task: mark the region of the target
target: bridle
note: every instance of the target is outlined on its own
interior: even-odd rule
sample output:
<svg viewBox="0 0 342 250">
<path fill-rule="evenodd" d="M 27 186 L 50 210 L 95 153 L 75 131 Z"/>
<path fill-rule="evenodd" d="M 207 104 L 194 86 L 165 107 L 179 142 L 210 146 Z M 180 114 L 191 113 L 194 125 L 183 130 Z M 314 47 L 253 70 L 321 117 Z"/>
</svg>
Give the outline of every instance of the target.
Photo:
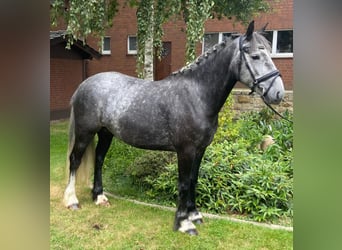
<svg viewBox="0 0 342 250">
<path fill-rule="evenodd" d="M 269 79 L 273 78 L 272 82 L 271 83 L 268 87 L 264 94 L 262 96 L 263 100 L 273 85 L 277 77 L 281 77 L 281 75 L 279 71 L 278 70 L 274 70 L 258 78 L 256 78 L 246 58 L 245 52 L 243 48 L 243 40 L 244 36 L 240 36 L 239 41 L 240 59 L 239 74 L 241 71 L 242 62 L 244 61 L 247 68 L 251 75 L 253 79 L 253 85 L 251 88 L 251 92 L 249 93 L 250 95 L 254 93 L 256 88 L 258 87 L 260 83 L 268 80 Z"/>
<path fill-rule="evenodd" d="M 261 96 L 263 101 L 272 111 L 285 120 L 291 123 L 293 123 L 293 122 L 289 120 L 282 115 L 274 109 L 271 105 L 266 102 L 265 101 L 265 97 L 268 93 L 274 83 L 276 78 L 281 76 L 280 72 L 278 70 L 274 70 L 258 78 L 256 78 L 251 68 L 251 67 L 246 58 L 245 52 L 243 48 L 243 40 L 244 36 L 240 36 L 239 41 L 240 58 L 239 71 L 239 75 L 240 75 L 242 63 L 244 61 L 247 68 L 249 72 L 253 79 L 253 84 L 251 88 L 251 92 L 248 94 L 250 95 L 254 93 L 256 88 L 258 87 L 260 83 L 268 80 L 269 79 L 273 78 L 272 82 L 270 84 L 265 92 L 264 92 L 262 96 Z"/>
</svg>

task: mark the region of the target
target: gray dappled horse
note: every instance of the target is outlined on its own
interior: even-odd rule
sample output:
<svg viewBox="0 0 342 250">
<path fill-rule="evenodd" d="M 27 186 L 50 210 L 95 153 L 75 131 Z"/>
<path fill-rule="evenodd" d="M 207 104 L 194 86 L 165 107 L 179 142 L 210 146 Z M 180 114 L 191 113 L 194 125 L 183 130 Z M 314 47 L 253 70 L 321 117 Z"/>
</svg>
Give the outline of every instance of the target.
<svg viewBox="0 0 342 250">
<path fill-rule="evenodd" d="M 267 40 L 258 32 L 254 32 L 254 20 L 249 25 L 245 35 L 232 37 L 214 47 L 199 57 L 195 62 L 160 81 L 148 81 L 113 72 L 100 73 L 88 78 L 78 87 L 71 100 L 71 107 L 69 146 L 70 173 L 69 180 L 64 196 L 65 206 L 74 209 L 78 208 L 79 204 L 75 191 L 76 172 L 80 165 L 81 161 L 89 152 L 96 155 L 91 165 L 95 166 L 92 194 L 95 204 L 108 204 L 108 200 L 103 193 L 102 178 L 102 165 L 106 154 L 114 136 L 126 143 L 144 149 L 176 151 L 178 159 L 178 204 L 173 229 L 193 235 L 197 234 L 195 224 L 203 222 L 201 213 L 196 209 L 195 190 L 201 160 L 207 146 L 211 143 L 218 125 L 218 114 L 236 82 L 240 81 L 260 95 L 267 104 L 278 104 L 284 96 L 284 89 L 282 80 L 279 72 L 270 58 L 270 46 Z M 86 150 L 94 139 L 96 133 L 98 137 L 98 142 L 95 150 Z"/>
</svg>

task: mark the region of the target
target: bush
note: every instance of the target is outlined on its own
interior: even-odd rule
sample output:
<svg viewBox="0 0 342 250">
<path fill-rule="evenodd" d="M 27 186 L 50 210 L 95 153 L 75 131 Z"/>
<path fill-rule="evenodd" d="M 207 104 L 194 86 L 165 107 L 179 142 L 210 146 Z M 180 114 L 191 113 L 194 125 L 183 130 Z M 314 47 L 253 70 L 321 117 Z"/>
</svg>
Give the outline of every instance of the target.
<svg viewBox="0 0 342 250">
<path fill-rule="evenodd" d="M 136 185 L 142 186 L 146 188 L 151 188 L 150 181 L 148 180 L 157 178 L 159 174 L 164 172 L 168 172 L 168 164 L 176 162 L 176 154 L 172 152 L 152 151 L 148 151 L 147 153 L 135 159 L 131 165 L 127 168 L 126 173 L 130 175 L 132 179 L 132 183 Z"/>
<path fill-rule="evenodd" d="M 234 213 L 247 214 L 257 221 L 271 220 L 284 215 L 290 215 L 292 207 L 292 178 L 287 174 L 288 164 L 281 161 L 272 161 L 267 154 L 276 148 L 276 144 L 271 145 L 265 154 L 257 153 L 250 153 L 243 149 L 243 143 L 230 143 L 227 141 L 219 146 L 214 145 L 208 149 L 208 152 L 203 160 L 198 191 L 198 204 L 208 210 L 222 213 L 226 211 Z M 225 152 L 230 152 L 225 157 L 219 157 Z M 206 192 L 210 194 L 205 196 L 202 194 Z M 210 196 L 210 200 L 206 199 Z"/>
<path fill-rule="evenodd" d="M 126 144 L 115 138 L 113 138 L 112 144 L 106 155 L 103 166 L 103 176 L 104 188 L 109 191 L 113 191 L 122 185 L 122 179 L 128 177 L 126 172 L 128 166 L 130 166 L 135 159 L 147 153 L 146 151 L 130 146 Z"/>
<path fill-rule="evenodd" d="M 197 205 L 204 211 L 219 213 L 232 213 L 248 215 L 253 219 L 259 221 L 270 221 L 282 216 L 292 217 L 293 211 L 293 169 L 292 164 L 293 130 L 292 125 L 286 121 L 276 118 L 271 111 L 265 109 L 260 112 L 251 112 L 244 115 L 237 121 L 233 123 L 231 109 L 224 109 L 220 116 L 219 122 L 221 123 L 213 142 L 208 148 L 203 158 L 199 174 L 197 189 Z M 141 155 L 127 168 L 125 173 L 131 177 L 133 184 L 143 188 L 149 197 L 164 204 L 175 204 L 177 197 L 177 182 L 178 174 L 175 154 L 164 152 L 151 152 Z M 275 139 L 275 143 L 270 146 L 263 152 L 258 146 L 265 135 L 270 135 Z M 283 115 L 292 120 L 292 114 L 286 111 Z"/>
<path fill-rule="evenodd" d="M 277 144 L 271 145 L 265 154 L 252 154 L 247 152 L 242 143 L 230 143 L 226 140 L 224 143 L 216 144 L 209 147 L 202 161 L 197 188 L 197 204 L 201 209 L 209 212 L 222 213 L 230 212 L 249 215 L 253 219 L 259 221 L 272 220 L 284 215 L 288 216 L 292 216 L 292 175 L 288 174 L 289 168 L 289 162 L 281 160 L 273 161 L 269 158 L 267 154 L 277 150 Z M 177 197 L 177 164 L 169 164 L 159 176 L 146 179 L 151 187 L 148 191 L 148 195 L 152 198 L 165 199 L 174 204 Z"/>
</svg>

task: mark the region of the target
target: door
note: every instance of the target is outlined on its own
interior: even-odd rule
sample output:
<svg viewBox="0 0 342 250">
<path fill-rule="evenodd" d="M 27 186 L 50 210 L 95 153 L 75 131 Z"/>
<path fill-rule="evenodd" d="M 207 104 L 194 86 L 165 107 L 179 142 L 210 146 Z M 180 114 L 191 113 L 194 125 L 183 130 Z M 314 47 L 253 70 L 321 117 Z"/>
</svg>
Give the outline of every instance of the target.
<svg viewBox="0 0 342 250">
<path fill-rule="evenodd" d="M 171 74 L 171 42 L 163 42 L 163 48 L 162 53 L 160 61 L 156 55 L 154 62 L 155 62 L 155 71 L 154 80 L 159 80 L 163 79 Z"/>
</svg>

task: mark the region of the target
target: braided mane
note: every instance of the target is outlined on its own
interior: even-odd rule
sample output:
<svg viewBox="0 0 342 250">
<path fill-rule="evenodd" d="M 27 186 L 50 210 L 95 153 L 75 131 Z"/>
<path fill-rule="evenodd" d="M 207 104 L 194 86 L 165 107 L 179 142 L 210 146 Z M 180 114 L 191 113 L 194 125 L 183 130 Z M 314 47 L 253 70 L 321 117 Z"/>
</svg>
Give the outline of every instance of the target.
<svg viewBox="0 0 342 250">
<path fill-rule="evenodd" d="M 179 70 L 172 73 L 172 75 L 176 75 L 183 74 L 189 71 L 195 70 L 201 63 L 207 61 L 207 60 L 212 54 L 217 53 L 224 49 L 225 47 L 230 45 L 233 41 L 236 38 L 240 36 L 242 34 L 233 33 L 231 36 L 225 39 L 222 42 L 215 45 L 211 48 L 207 50 L 193 61 L 193 62 L 185 66 Z"/>
</svg>

